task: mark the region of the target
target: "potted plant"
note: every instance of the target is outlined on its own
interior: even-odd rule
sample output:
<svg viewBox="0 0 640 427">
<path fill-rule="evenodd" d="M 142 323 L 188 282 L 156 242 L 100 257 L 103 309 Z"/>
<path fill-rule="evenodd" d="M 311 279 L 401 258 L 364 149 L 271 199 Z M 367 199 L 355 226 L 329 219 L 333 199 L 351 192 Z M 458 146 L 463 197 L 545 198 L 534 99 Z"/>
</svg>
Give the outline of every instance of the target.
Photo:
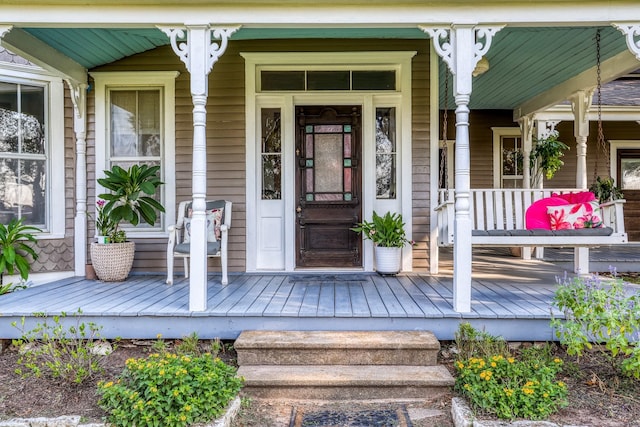
<svg viewBox="0 0 640 427">
<path fill-rule="evenodd" d="M 132 266 L 135 252 L 135 243 L 126 239 L 126 231 L 120 228 L 121 223 L 128 223 L 136 227 L 142 220 L 150 225 L 154 224 L 157 218 L 157 212 L 165 212 L 164 208 L 159 202 L 152 198 L 159 186 L 164 183 L 160 181 L 159 174 L 160 166 L 138 165 L 134 164 L 126 170 L 119 166 L 114 165 L 111 170 L 104 170 L 105 177 L 98 179 L 98 183 L 111 192 L 98 195 L 102 199 L 97 202 L 96 230 L 102 236 L 109 236 L 100 243 L 91 243 L 91 257 L 94 269 L 99 279 L 107 281 L 118 281 L 123 280 L 127 277 Z"/>
<path fill-rule="evenodd" d="M 28 242 L 36 242 L 35 238 L 31 232 L 40 232 L 41 230 L 34 226 L 24 225 L 22 218 L 18 219 L 13 218 L 7 225 L 0 223 L 0 295 L 24 286 L 31 268 L 30 264 L 27 258 L 30 256 L 34 262 L 39 257 Z M 4 284 L 3 279 L 5 274 L 13 275 L 17 271 L 21 278 L 22 284 L 16 285 L 12 283 Z"/>
<path fill-rule="evenodd" d="M 543 176 L 550 180 L 564 163 L 560 158 L 564 156 L 564 152 L 570 148 L 567 145 L 557 139 L 559 135 L 557 131 L 553 131 L 547 137 L 535 139 L 535 145 L 530 153 L 531 187 L 536 188 L 541 185 Z"/>
<path fill-rule="evenodd" d="M 357 224 L 351 230 L 363 235 L 365 239 L 371 240 L 374 244 L 376 271 L 381 274 L 397 274 L 401 268 L 401 260 L 402 248 L 407 244 L 413 245 L 414 241 L 410 241 L 406 238 L 405 225 L 401 214 L 388 212 L 382 216 L 378 215 L 374 210 L 371 221 L 365 221 Z"/>
<path fill-rule="evenodd" d="M 589 191 L 595 194 L 600 203 L 603 203 L 620 199 L 624 197 L 622 192 L 620 188 L 616 186 L 614 181 L 612 177 L 600 178 L 602 177 L 598 176 L 593 184 L 589 187 Z"/>
</svg>

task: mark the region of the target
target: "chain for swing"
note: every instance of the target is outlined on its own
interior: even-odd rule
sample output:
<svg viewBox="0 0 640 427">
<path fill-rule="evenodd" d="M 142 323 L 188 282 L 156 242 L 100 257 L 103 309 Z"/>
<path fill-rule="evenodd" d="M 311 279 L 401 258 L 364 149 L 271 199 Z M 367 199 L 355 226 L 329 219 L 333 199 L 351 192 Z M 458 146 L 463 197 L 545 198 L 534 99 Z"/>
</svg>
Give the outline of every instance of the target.
<svg viewBox="0 0 640 427">
<path fill-rule="evenodd" d="M 596 57 L 597 87 L 597 112 L 598 116 L 597 123 L 598 127 L 597 144 L 597 149 L 601 151 L 605 157 L 607 174 L 609 173 L 610 167 L 610 160 L 607 145 L 604 136 L 602 120 L 602 96 L 601 91 L 602 87 L 601 74 L 601 38 L 600 29 L 598 29 L 596 33 Z M 596 154 L 594 172 L 594 183 L 598 176 L 598 160 L 599 156 Z"/>
<path fill-rule="evenodd" d="M 448 189 L 447 160 L 447 154 L 448 146 L 447 139 L 448 117 L 448 98 L 449 74 L 447 69 L 445 66 L 445 84 L 444 105 L 443 120 L 442 141 L 443 139 L 442 147 L 440 151 L 440 175 L 442 182 L 442 186 L 444 189 Z"/>
</svg>

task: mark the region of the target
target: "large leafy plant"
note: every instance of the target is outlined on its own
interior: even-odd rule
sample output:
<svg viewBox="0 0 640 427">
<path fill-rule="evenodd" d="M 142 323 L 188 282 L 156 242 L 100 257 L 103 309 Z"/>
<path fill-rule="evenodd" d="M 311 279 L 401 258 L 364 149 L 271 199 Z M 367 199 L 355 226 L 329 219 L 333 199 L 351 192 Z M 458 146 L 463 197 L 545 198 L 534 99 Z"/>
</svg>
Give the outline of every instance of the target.
<svg viewBox="0 0 640 427">
<path fill-rule="evenodd" d="M 356 227 L 351 228 L 352 231 L 363 234 L 364 238 L 372 240 L 377 245 L 383 247 L 403 247 L 406 243 L 414 244 L 406 238 L 406 233 L 404 228 L 405 224 L 401 214 L 388 212 L 383 216 L 378 215 L 374 210 L 371 221 L 366 221 L 356 224 Z"/>
<path fill-rule="evenodd" d="M 535 139 L 535 145 L 530 154 L 530 160 L 531 176 L 533 187 L 541 183 L 543 176 L 550 180 L 565 163 L 560 159 L 564 156 L 564 152 L 570 148 L 558 139 L 558 131 L 553 131 L 547 137 Z"/>
<path fill-rule="evenodd" d="M 42 231 L 34 226 L 24 225 L 22 218 L 11 220 L 7 225 L 0 223 L 0 287 L 2 287 L 4 274 L 14 275 L 17 271 L 24 282 L 27 280 L 30 269 L 29 256 L 35 261 L 39 257 L 34 249 L 30 246 L 30 242 L 35 243 L 36 240 L 32 233 Z"/>
<path fill-rule="evenodd" d="M 114 165 L 111 170 L 104 170 L 105 177 L 98 179 L 98 183 L 111 192 L 98 195 L 107 202 L 101 210 L 115 225 L 110 235 L 112 242 L 121 242 L 125 240 L 126 236 L 123 230 L 119 230 L 119 226 L 123 221 L 137 227 L 141 220 L 152 226 L 156 222 L 157 212 L 165 212 L 164 207 L 152 197 L 159 186 L 163 184 L 159 177 L 159 166 L 143 165 L 133 165 L 126 170 L 119 166 Z"/>
</svg>

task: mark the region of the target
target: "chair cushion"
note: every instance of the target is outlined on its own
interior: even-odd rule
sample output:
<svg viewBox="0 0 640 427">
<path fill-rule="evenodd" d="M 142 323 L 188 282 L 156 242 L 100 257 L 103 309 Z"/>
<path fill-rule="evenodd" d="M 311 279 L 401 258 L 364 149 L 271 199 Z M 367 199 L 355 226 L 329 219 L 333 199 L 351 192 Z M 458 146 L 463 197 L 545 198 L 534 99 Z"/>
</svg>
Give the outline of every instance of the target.
<svg viewBox="0 0 640 427">
<path fill-rule="evenodd" d="M 591 202 L 552 206 L 548 207 L 548 214 L 552 230 L 593 228 L 599 228 L 603 226 L 601 210 L 597 201 L 589 201 Z"/>
<path fill-rule="evenodd" d="M 220 241 L 214 242 L 207 242 L 207 255 L 213 255 L 217 254 L 220 250 Z M 175 246 L 174 251 L 179 253 L 183 253 L 187 254 L 190 253 L 190 243 L 182 243 Z"/>
</svg>

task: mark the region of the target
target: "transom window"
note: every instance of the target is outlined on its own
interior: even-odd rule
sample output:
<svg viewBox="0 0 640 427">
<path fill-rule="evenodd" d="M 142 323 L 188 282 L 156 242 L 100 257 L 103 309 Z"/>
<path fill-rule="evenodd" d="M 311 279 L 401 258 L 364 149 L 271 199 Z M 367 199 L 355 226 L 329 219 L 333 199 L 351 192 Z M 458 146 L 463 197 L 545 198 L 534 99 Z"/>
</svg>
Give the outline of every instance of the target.
<svg viewBox="0 0 640 427">
<path fill-rule="evenodd" d="M 396 91 L 396 70 L 289 70 L 285 71 L 275 70 L 262 70 L 260 73 L 259 86 L 260 91 L 328 91 L 332 90 L 349 91 L 375 90 L 380 91 Z"/>
</svg>

